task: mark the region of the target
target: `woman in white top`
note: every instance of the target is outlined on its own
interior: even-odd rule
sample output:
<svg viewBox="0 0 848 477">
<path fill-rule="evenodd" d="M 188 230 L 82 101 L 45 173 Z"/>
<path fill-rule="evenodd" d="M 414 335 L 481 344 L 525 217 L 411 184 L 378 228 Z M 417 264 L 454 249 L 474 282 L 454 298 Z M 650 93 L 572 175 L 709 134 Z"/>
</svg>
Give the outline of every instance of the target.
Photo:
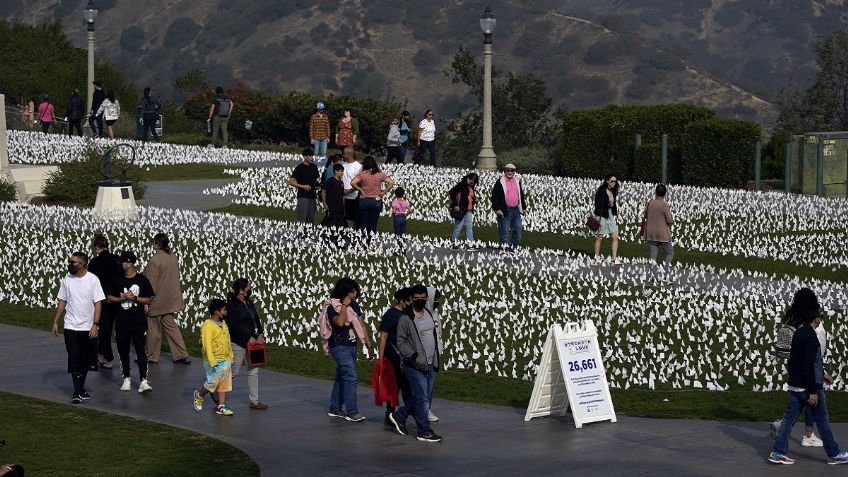
<svg viewBox="0 0 848 477">
<path fill-rule="evenodd" d="M 435 123 L 433 119 L 433 111 L 428 109 L 425 113 L 425 116 L 419 124 L 417 145 L 418 147 L 415 155 L 413 159 L 414 164 L 418 165 L 423 159 L 423 153 L 425 149 L 429 152 L 431 166 L 436 167 L 435 134 Z"/>
<path fill-rule="evenodd" d="M 119 102 L 115 97 L 113 91 L 107 92 L 106 98 L 101 105 L 95 115 L 96 117 L 103 113 L 103 117 L 106 124 L 107 131 L 109 138 L 114 138 L 113 126 L 120 116 L 120 106 Z"/>
</svg>

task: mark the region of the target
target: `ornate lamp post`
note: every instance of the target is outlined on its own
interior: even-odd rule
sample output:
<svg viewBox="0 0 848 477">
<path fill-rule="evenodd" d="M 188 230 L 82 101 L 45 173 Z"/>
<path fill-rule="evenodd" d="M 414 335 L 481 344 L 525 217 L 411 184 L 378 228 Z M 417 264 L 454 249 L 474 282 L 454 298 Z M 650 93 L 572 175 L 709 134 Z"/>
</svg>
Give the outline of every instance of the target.
<svg viewBox="0 0 848 477">
<path fill-rule="evenodd" d="M 484 170 L 496 170 L 497 166 L 496 161 L 496 156 L 493 149 L 492 140 L 492 88 L 491 83 L 492 53 L 492 34 L 496 25 L 496 20 L 492 13 L 490 8 L 487 6 L 484 12 L 480 19 L 480 27 L 484 34 L 484 48 L 483 52 L 484 58 L 483 113 L 483 141 L 481 150 L 478 155 L 477 168 Z"/>
<path fill-rule="evenodd" d="M 86 108 L 89 108 L 92 102 L 93 97 L 94 65 L 94 39 L 95 21 L 98 14 L 98 10 L 94 6 L 93 0 L 89 0 L 84 12 L 84 19 L 87 25 L 87 33 L 88 71 L 87 101 Z"/>
</svg>

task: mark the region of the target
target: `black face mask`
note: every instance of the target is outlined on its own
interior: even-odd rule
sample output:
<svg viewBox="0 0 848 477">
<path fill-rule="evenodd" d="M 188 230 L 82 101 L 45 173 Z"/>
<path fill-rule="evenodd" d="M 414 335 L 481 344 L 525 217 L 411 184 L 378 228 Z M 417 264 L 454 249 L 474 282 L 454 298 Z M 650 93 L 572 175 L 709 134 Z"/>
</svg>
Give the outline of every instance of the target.
<svg viewBox="0 0 848 477">
<path fill-rule="evenodd" d="M 412 305 L 413 303 L 413 308 L 418 311 L 420 311 L 424 309 L 426 304 L 426 299 L 416 299 L 418 300 L 413 300 Z"/>
<path fill-rule="evenodd" d="M 69 263 L 67 267 L 69 274 L 74 275 L 77 273 L 77 267 L 75 264 Z"/>
<path fill-rule="evenodd" d="M 244 292 L 245 299 L 250 298 L 252 294 L 252 290 L 248 290 Z"/>
</svg>

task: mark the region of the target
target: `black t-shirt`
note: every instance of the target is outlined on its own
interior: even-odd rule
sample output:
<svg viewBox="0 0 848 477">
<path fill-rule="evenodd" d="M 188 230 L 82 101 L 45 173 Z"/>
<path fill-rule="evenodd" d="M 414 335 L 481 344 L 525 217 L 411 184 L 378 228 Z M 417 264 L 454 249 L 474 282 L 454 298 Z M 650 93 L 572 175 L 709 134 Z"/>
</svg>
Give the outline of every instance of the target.
<svg viewBox="0 0 848 477">
<path fill-rule="evenodd" d="M 119 257 L 107 250 L 101 252 L 89 262 L 88 271 L 96 275 L 100 281 L 104 294 L 108 294 L 110 286 L 115 278 L 123 276 L 123 270 L 119 263 Z"/>
<path fill-rule="evenodd" d="M 111 284 L 108 295 L 118 297 L 123 293 L 131 290 L 137 297 L 148 298 L 154 296 L 154 291 L 148 279 L 140 273 L 136 273 L 133 277 L 129 278 L 122 276 L 116 277 Z M 145 314 L 144 310 L 144 306 L 133 300 L 129 300 L 115 304 L 115 308 L 118 319 L 133 318 L 144 318 Z"/>
<path fill-rule="evenodd" d="M 338 314 L 332 305 L 328 306 L 327 317 L 331 326 L 332 333 L 329 339 L 329 347 L 332 348 L 338 346 L 355 346 L 356 344 L 357 336 L 352 324 L 347 324 L 341 327 L 337 326 L 333 320 Z M 353 301 L 350 306 L 359 318 L 361 316 L 361 309 L 358 303 Z"/>
<path fill-rule="evenodd" d="M 299 198 L 316 199 L 316 187 L 319 183 L 319 168 L 313 163 L 308 165 L 305 163 L 301 163 L 295 167 L 291 175 L 298 184 L 312 186 L 312 190 L 297 189 L 297 197 Z"/>
<path fill-rule="evenodd" d="M 324 188 L 326 201 L 329 209 L 334 210 L 341 210 L 344 206 L 344 187 L 342 182 L 334 177 L 330 177 L 325 181 Z"/>
<path fill-rule="evenodd" d="M 388 333 L 388 339 L 386 344 L 384 353 L 385 357 L 391 361 L 399 361 L 399 357 L 395 349 L 396 343 L 398 321 L 403 312 L 392 306 L 384 313 L 379 327 L 379 331 Z"/>
</svg>

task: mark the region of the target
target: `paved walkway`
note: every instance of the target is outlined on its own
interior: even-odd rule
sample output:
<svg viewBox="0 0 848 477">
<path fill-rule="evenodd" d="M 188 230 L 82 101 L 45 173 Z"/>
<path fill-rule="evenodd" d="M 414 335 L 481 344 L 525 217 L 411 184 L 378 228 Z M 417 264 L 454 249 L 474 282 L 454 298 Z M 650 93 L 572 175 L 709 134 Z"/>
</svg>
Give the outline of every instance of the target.
<svg viewBox="0 0 848 477">
<path fill-rule="evenodd" d="M 442 418 L 433 428 L 446 439 L 440 444 L 421 443 L 409 436 L 401 436 L 382 426 L 383 410 L 374 406 L 370 390 L 360 386 L 359 403 L 367 422 L 351 423 L 327 417 L 326 410 L 331 384 L 323 381 L 262 370 L 260 380 L 261 399 L 270 405 L 268 412 L 248 410 L 244 375 L 237 378 L 229 401 L 236 414 L 228 418 L 215 415 L 209 407 L 199 414 L 191 409 L 191 392 L 204 378 L 198 358 L 191 366 L 174 366 L 165 358 L 161 364 L 151 366 L 150 379 L 155 391 L 144 395 L 119 390 L 121 380 L 118 368 L 89 374 L 87 386 L 94 398 L 83 406 L 103 411 L 156 421 L 209 435 L 238 446 L 258 462 L 264 476 L 377 475 L 568 475 L 633 476 L 666 474 L 674 476 L 741 475 L 747 476 L 822 475 L 835 470 L 825 466 L 823 450 L 801 448 L 795 435 L 790 453 L 798 463 L 777 469 L 764 459 L 772 444 L 765 423 L 750 423 L 648 419 L 619 417 L 618 423 L 595 423 L 576 430 L 570 417 L 540 418 L 524 423 L 524 410 L 437 400 L 432 408 Z M 72 388 L 65 370 L 66 356 L 62 338 L 40 331 L 0 324 L 0 390 L 68 404 Z M 848 424 L 836 424 L 833 430 L 843 443 L 848 442 Z M 334 366 L 328 357 L 327 368 Z M 415 429 L 411 419 L 407 427 Z"/>
</svg>

